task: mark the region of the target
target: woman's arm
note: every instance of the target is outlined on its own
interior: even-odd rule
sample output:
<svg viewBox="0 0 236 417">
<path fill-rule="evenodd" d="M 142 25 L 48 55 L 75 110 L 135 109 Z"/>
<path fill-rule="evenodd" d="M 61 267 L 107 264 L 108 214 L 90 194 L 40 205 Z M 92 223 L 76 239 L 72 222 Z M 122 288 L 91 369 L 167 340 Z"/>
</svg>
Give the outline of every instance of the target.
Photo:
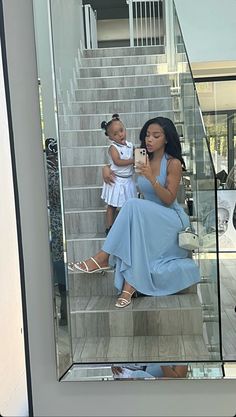
<svg viewBox="0 0 236 417">
<path fill-rule="evenodd" d="M 167 176 L 166 183 L 164 187 L 157 181 L 155 176 L 152 171 L 149 160 L 148 160 L 146 165 L 140 165 L 141 175 L 145 176 L 151 183 L 156 193 L 161 200 L 167 205 L 171 205 L 175 201 L 177 194 L 182 174 L 182 169 L 181 162 L 177 159 L 170 159 L 168 165 L 167 172 Z"/>
<path fill-rule="evenodd" d="M 134 159 L 121 159 L 119 153 L 115 147 L 111 145 L 109 151 L 110 155 L 112 159 L 115 164 L 115 165 L 120 166 L 125 166 L 132 165 L 134 163 Z"/>
<path fill-rule="evenodd" d="M 111 169 L 109 165 L 107 165 L 102 168 L 102 174 L 104 182 L 111 185 L 112 184 L 114 183 L 115 179 L 115 175 L 113 171 Z"/>
</svg>

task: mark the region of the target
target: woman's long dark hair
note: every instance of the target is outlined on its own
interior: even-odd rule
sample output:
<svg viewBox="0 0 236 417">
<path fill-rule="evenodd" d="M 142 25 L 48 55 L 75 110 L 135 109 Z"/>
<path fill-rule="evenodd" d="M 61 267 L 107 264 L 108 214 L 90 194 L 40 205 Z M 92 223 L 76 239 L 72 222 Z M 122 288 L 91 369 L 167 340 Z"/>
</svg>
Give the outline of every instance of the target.
<svg viewBox="0 0 236 417">
<path fill-rule="evenodd" d="M 183 159 L 180 141 L 178 133 L 174 124 L 169 118 L 161 117 L 157 117 L 147 121 L 142 128 L 140 132 L 140 139 L 142 148 L 146 148 L 146 144 L 145 140 L 147 132 L 148 127 L 152 124 L 157 124 L 161 126 L 164 132 L 165 136 L 167 142 L 165 146 L 165 153 L 173 157 L 174 158 L 179 159 L 181 163 L 183 168 L 185 169 L 185 163 Z M 150 153 L 147 151 L 150 161 L 153 157 L 153 153 Z"/>
</svg>

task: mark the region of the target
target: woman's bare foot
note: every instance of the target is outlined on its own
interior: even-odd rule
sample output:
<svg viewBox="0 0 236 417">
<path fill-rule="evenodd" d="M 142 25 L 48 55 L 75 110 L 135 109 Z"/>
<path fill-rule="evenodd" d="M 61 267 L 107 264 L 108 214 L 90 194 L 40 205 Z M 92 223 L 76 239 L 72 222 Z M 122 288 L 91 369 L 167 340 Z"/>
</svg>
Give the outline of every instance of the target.
<svg viewBox="0 0 236 417">
<path fill-rule="evenodd" d="M 109 263 L 108 265 L 109 256 L 110 255 L 103 251 L 99 251 L 94 257 L 90 257 L 90 258 L 84 261 L 74 263 L 74 267 L 79 270 L 82 271 L 89 273 L 98 272 L 96 271 L 102 270 L 109 269 Z"/>
</svg>

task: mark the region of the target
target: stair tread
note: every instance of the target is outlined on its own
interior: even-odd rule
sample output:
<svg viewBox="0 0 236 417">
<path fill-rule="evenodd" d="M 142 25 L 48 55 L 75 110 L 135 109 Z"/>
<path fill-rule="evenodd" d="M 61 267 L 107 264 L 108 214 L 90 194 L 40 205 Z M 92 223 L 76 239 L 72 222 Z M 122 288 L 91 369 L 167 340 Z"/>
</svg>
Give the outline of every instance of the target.
<svg viewBox="0 0 236 417">
<path fill-rule="evenodd" d="M 137 98 L 133 99 L 131 98 L 120 100 L 118 100 L 118 101 L 127 102 L 134 102 L 140 101 L 140 102 L 144 100 L 147 101 L 155 101 L 159 100 L 159 101 L 164 99 L 168 99 L 172 98 L 168 95 L 169 96 L 162 97 L 150 98 L 148 97 L 144 99 L 145 98 Z M 109 102 L 109 103 L 112 102 L 117 103 L 117 102 L 117 100 L 113 99 L 115 100 L 103 100 L 104 103 Z M 71 104 L 76 104 L 81 102 L 78 100 L 74 100 L 69 103 Z M 101 101 L 99 100 L 93 100 L 93 103 L 97 103 L 101 104 Z M 86 103 L 86 101 L 82 101 L 81 103 Z M 87 101 L 87 103 L 91 103 L 91 101 Z M 96 112 L 95 114 L 97 114 Z"/>
<path fill-rule="evenodd" d="M 131 89 L 144 89 L 142 88 L 148 89 L 158 88 L 167 87 L 171 87 L 171 84 L 164 84 L 158 85 L 158 84 L 156 85 L 147 85 L 139 86 L 141 85 L 136 86 L 132 86 L 128 87 L 128 86 L 115 87 L 111 87 L 103 88 L 105 87 L 99 88 L 94 88 L 91 90 L 95 91 L 99 91 L 116 90 L 125 90 L 125 89 L 129 91 Z M 82 88 L 77 88 L 76 87 L 75 92 L 80 91 L 90 91 L 86 88 L 84 89 Z M 83 99 L 82 102 L 84 102 Z M 169 97 L 168 95 L 167 97 Z M 171 97 L 171 94 L 170 95 Z"/>
<path fill-rule="evenodd" d="M 94 208 L 89 207 L 87 208 L 68 208 L 64 210 L 64 213 L 67 214 L 79 213 L 90 212 L 102 212 L 102 213 L 106 212 L 106 208 L 104 207 L 92 207 Z M 99 186 L 98 188 L 100 188 Z"/>
<path fill-rule="evenodd" d="M 129 312 L 131 311 L 135 312 L 142 311 L 142 312 L 151 311 L 156 312 L 163 309 L 168 310 L 172 310 L 201 309 L 201 305 L 197 294 L 183 294 L 181 295 L 174 295 L 159 297 L 154 297 L 142 296 L 132 300 L 131 304 L 121 311 L 125 312 Z M 81 313 L 114 312 L 118 313 L 122 310 L 115 307 L 115 303 L 117 298 L 116 296 L 93 296 L 91 297 L 71 297 L 70 300 L 71 314 Z"/>
<path fill-rule="evenodd" d="M 72 234 L 68 235 L 67 233 L 67 241 L 74 241 L 99 239 L 105 239 L 105 233 L 75 233 L 77 234 Z"/>
<path fill-rule="evenodd" d="M 197 360 L 209 360 L 210 356 L 202 335 L 176 335 L 172 336 L 133 336 L 111 337 L 93 337 L 73 338 L 73 344 L 75 345 L 74 358 L 74 362 L 112 362 L 129 362 L 164 361 Z"/>
<path fill-rule="evenodd" d="M 72 114 L 62 115 L 58 116 L 61 118 L 74 117 L 92 117 L 90 116 L 105 118 L 109 115 L 106 113 L 85 113 L 83 114 Z M 151 111 L 133 112 L 124 112 L 126 113 L 120 112 L 119 114 L 120 118 L 121 118 L 127 115 L 134 115 L 132 116 L 139 115 L 137 116 L 142 115 L 144 114 L 149 115 L 155 114 L 156 116 L 157 111 L 155 110 L 149 110 Z M 175 110 L 175 111 L 168 109 L 163 110 L 159 111 L 159 113 L 167 113 L 165 112 L 178 113 L 179 111 L 180 110 Z"/>
</svg>

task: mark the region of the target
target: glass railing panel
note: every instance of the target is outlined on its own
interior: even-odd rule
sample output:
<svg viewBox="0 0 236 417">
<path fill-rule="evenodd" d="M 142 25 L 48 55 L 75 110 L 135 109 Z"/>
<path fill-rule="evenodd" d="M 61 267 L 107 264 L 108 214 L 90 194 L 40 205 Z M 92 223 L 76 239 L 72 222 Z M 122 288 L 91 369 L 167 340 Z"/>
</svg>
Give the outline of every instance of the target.
<svg viewBox="0 0 236 417">
<path fill-rule="evenodd" d="M 217 210 L 216 187 L 216 178 L 213 164 L 206 137 L 205 129 L 200 109 L 197 95 L 186 50 L 184 46 L 184 42 L 179 25 L 177 16 L 175 13 L 175 41 L 177 54 L 176 63 L 178 80 L 182 106 L 183 128 L 183 149 L 187 149 L 185 157 L 187 171 L 183 174 L 186 181 L 190 186 L 187 191 L 188 198 L 191 195 L 192 203 L 192 224 L 200 237 L 200 245 L 199 250 L 194 252 L 194 257 L 199 266 L 201 274 L 201 282 L 198 287 L 198 294 L 202 305 L 203 327 L 205 340 L 209 353 L 209 357 L 213 360 L 221 359 L 220 336 L 219 294 L 218 260 L 217 229 Z M 181 53 L 178 52 L 178 45 L 181 44 Z"/>
</svg>

